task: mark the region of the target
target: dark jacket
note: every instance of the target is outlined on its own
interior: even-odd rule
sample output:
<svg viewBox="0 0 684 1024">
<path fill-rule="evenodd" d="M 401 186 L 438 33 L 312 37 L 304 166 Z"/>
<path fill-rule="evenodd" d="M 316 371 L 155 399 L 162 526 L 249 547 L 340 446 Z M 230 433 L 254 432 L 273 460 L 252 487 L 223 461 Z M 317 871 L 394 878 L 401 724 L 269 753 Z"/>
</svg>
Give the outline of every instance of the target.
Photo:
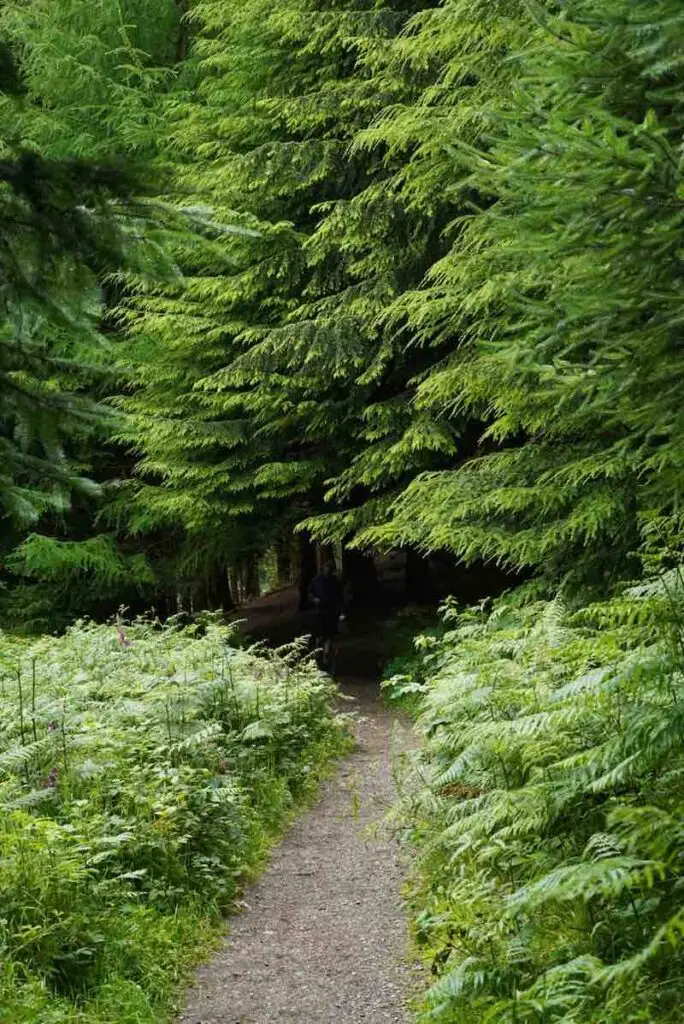
<svg viewBox="0 0 684 1024">
<path fill-rule="evenodd" d="M 342 582 L 335 576 L 327 576 L 321 573 L 312 582 L 309 593 L 317 602 L 317 606 L 322 613 L 339 616 L 342 612 L 344 592 Z"/>
</svg>

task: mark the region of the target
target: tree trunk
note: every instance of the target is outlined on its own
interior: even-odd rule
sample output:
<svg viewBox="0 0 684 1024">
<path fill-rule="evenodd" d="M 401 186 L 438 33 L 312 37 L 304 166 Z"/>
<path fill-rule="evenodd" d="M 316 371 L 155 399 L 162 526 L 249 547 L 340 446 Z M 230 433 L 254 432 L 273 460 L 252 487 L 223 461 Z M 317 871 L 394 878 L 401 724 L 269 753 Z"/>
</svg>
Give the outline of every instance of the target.
<svg viewBox="0 0 684 1024">
<path fill-rule="evenodd" d="M 206 586 L 207 592 L 207 606 L 208 610 L 226 612 L 232 609 L 234 605 L 226 566 L 222 564 L 216 564 L 212 569 L 208 577 Z"/>
<path fill-rule="evenodd" d="M 309 608 L 308 590 L 317 572 L 317 554 L 316 549 L 309 536 L 303 534 L 300 538 L 299 565 L 298 581 L 300 597 L 299 610 L 304 611 Z"/>
<path fill-rule="evenodd" d="M 277 570 L 277 587 L 282 588 L 288 586 L 292 581 L 292 550 L 291 539 L 288 537 L 277 544 L 276 552 Z"/>
<path fill-rule="evenodd" d="M 235 604 L 239 606 L 243 601 L 243 594 L 241 584 L 241 576 L 239 567 L 236 563 L 230 566 L 229 573 L 229 585 Z"/>
<path fill-rule="evenodd" d="M 179 14 L 178 34 L 176 40 L 176 63 L 183 63 L 186 59 L 188 54 L 190 37 L 190 29 L 187 17 L 189 6 L 188 0 L 176 0 L 176 4 Z"/>
<path fill-rule="evenodd" d="M 246 601 L 260 597 L 259 560 L 258 554 L 250 553 L 245 560 L 244 569 L 244 588 Z"/>
<path fill-rule="evenodd" d="M 358 551 L 344 549 L 342 556 L 342 573 L 345 584 L 349 586 L 351 593 L 351 604 L 353 608 L 367 608 L 374 607 L 377 603 L 379 595 L 379 588 L 375 561 L 373 557 Z"/>
<path fill-rule="evenodd" d="M 406 551 L 406 568 L 405 572 L 406 592 L 410 600 L 428 604 L 433 598 L 432 590 L 431 571 L 428 558 L 413 549 L 409 548 Z"/>
<path fill-rule="evenodd" d="M 163 622 L 175 613 L 175 595 L 171 594 L 168 590 L 160 590 L 154 595 L 153 606 L 153 610 L 156 616 Z"/>
</svg>

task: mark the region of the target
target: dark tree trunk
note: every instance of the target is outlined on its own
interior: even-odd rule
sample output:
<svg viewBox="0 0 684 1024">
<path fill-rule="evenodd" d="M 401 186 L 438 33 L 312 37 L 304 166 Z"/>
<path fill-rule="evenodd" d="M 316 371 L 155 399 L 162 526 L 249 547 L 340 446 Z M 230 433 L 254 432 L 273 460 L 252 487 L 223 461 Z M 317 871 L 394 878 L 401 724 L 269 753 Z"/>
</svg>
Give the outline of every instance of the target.
<svg viewBox="0 0 684 1024">
<path fill-rule="evenodd" d="M 152 612 L 163 622 L 174 613 L 174 596 L 165 591 L 160 591 L 154 595 L 152 603 Z"/>
<path fill-rule="evenodd" d="M 226 612 L 232 609 L 234 605 L 226 565 L 216 564 L 212 569 L 207 579 L 206 586 L 207 606 L 208 610 Z"/>
<path fill-rule="evenodd" d="M 351 606 L 355 608 L 368 608 L 373 607 L 378 603 L 379 589 L 376 566 L 374 558 L 361 552 L 344 549 L 342 557 L 342 573 L 345 584 L 349 586 L 350 590 Z"/>
<path fill-rule="evenodd" d="M 241 605 L 244 597 L 242 589 L 240 567 L 236 564 L 232 564 L 229 570 L 229 584 L 235 605 Z"/>
<path fill-rule="evenodd" d="M 410 600 L 423 603 L 429 603 L 434 599 L 431 575 L 431 570 L 428 558 L 413 549 L 409 548 L 406 552 L 406 567 L 405 574 L 407 596 Z"/>
<path fill-rule="evenodd" d="M 176 4 L 180 17 L 176 42 L 176 51 L 175 55 L 177 63 L 183 63 L 186 59 L 188 54 L 190 38 L 190 30 L 187 15 L 189 7 L 188 0 L 176 0 Z"/>
<path fill-rule="evenodd" d="M 244 591 L 246 600 L 251 600 L 260 597 L 259 558 L 256 554 L 249 554 L 246 559 L 244 565 Z"/>
<path fill-rule="evenodd" d="M 317 569 L 317 553 L 316 548 L 308 535 L 301 535 L 300 541 L 298 581 L 300 598 L 299 603 L 299 611 L 306 611 L 309 606 L 308 591 L 312 581 L 316 575 Z"/>
<path fill-rule="evenodd" d="M 292 581 L 292 572 L 293 568 L 292 561 L 292 548 L 291 539 L 288 538 L 279 542 L 276 549 L 277 571 L 277 585 L 279 589 L 288 586 Z"/>
</svg>

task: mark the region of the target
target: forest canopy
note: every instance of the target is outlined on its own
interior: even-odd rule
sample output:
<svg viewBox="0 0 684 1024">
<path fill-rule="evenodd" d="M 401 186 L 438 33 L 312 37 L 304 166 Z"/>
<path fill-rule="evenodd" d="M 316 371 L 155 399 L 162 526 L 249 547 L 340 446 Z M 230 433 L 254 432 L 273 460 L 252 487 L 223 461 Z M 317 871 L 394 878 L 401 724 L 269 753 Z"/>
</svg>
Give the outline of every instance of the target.
<svg viewBox="0 0 684 1024">
<path fill-rule="evenodd" d="M 2 8 L 3 394 L 4 616 L 24 628 L 61 627 L 77 614 L 110 612 L 118 603 L 176 611 L 179 596 L 200 606 L 225 607 L 269 551 L 291 551 L 295 534 L 368 552 L 398 547 L 499 564 L 580 593 L 588 587 L 603 591 L 642 572 L 643 557 L 667 562 L 679 551 L 683 452 L 680 335 L 682 179 L 681 11 L 675 2 L 493 0 L 434 4 L 290 0 L 285 4 L 126 0 L 120 5 L 8 1 Z"/>
</svg>

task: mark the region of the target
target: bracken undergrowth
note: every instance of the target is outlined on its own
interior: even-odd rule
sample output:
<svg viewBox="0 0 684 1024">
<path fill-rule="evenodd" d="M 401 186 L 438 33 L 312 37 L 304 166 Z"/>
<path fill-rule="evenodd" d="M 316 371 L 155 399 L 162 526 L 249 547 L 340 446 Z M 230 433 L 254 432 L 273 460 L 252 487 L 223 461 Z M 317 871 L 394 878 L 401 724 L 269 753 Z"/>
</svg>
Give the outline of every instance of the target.
<svg viewBox="0 0 684 1024">
<path fill-rule="evenodd" d="M 445 634 L 418 639 L 415 665 L 384 684 L 398 699 L 418 695 L 421 744 L 405 774 L 399 814 L 419 852 L 410 890 L 415 935 L 434 977 L 418 1018 L 424 1024 L 629 1024 L 680 1021 L 684 981 L 684 694 L 681 572 L 672 569 L 609 600 L 573 611 L 560 596 L 551 602 L 524 598 L 524 591 L 502 598 L 491 611 L 444 609 Z"/>
<path fill-rule="evenodd" d="M 168 1019 L 182 980 L 222 932 L 223 915 L 234 906 L 242 882 L 262 864 L 270 845 L 297 806 L 312 793 L 328 761 L 350 743 L 345 719 L 332 711 L 333 685 L 293 646 L 276 653 L 232 647 L 230 630 L 210 623 L 204 635 L 141 622 L 123 627 L 79 624 L 61 638 L 44 637 L 32 643 L 0 638 L 0 1023 L 5 1024 L 146 1024 Z"/>
</svg>

